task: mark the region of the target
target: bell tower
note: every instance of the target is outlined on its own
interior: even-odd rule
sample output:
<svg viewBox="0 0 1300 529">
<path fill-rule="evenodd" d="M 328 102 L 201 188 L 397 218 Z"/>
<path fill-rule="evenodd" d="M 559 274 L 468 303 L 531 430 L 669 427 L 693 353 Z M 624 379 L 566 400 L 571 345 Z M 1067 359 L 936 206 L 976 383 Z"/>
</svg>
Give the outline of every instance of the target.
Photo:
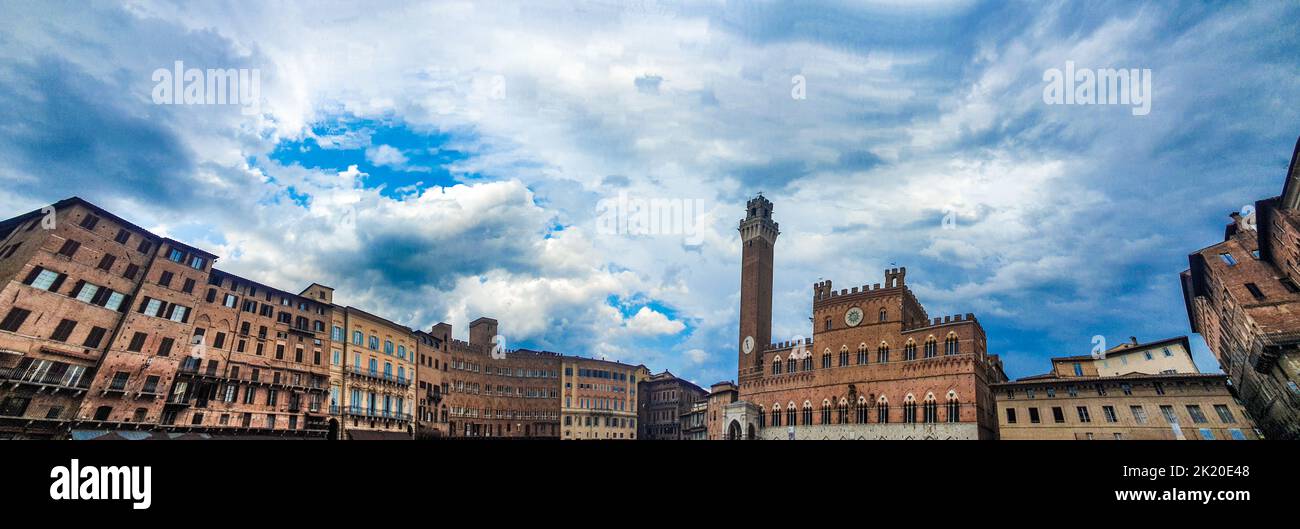
<svg viewBox="0 0 1300 529">
<path fill-rule="evenodd" d="M 742 245 L 741 292 L 738 345 L 738 377 L 742 379 L 761 373 L 762 352 L 771 342 L 772 300 L 774 253 L 774 245 L 779 233 L 779 226 L 772 218 L 773 205 L 761 193 L 747 202 L 746 216 L 740 223 L 738 228 Z"/>
</svg>

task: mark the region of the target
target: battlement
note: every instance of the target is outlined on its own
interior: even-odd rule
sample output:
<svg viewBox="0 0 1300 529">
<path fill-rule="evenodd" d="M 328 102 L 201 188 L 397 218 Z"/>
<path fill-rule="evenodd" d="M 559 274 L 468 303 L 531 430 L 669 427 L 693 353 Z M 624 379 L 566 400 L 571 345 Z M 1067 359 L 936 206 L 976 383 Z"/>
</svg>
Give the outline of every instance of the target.
<svg viewBox="0 0 1300 529">
<path fill-rule="evenodd" d="M 904 322 L 903 329 L 904 332 L 914 331 L 929 328 L 955 323 L 972 322 L 977 322 L 975 315 L 972 313 L 967 313 L 933 318 L 933 320 L 921 320 L 909 322 Z"/>
<path fill-rule="evenodd" d="M 849 289 L 834 290 L 832 280 L 826 280 L 813 283 L 813 298 L 814 302 L 824 301 L 839 297 L 890 289 L 905 287 L 905 281 L 906 267 L 885 269 L 885 284 L 877 283 Z"/>
<path fill-rule="evenodd" d="M 805 339 L 780 342 L 776 342 L 768 345 L 763 351 L 777 351 L 787 349 L 795 346 L 802 345 L 809 346 L 813 345 L 813 338 L 803 338 Z"/>
</svg>

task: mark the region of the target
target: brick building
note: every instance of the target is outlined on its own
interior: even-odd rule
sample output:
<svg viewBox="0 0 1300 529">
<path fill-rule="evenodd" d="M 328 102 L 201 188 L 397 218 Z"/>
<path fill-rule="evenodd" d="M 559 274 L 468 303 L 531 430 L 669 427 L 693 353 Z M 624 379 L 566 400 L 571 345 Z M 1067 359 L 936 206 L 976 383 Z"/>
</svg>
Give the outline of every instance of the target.
<svg viewBox="0 0 1300 529">
<path fill-rule="evenodd" d="M 639 428 L 640 439 L 651 440 L 679 440 L 683 439 L 681 419 L 684 414 L 688 414 L 695 403 L 707 399 L 708 392 L 689 381 L 677 377 L 670 372 L 665 372 L 651 375 L 640 383 L 640 395 L 638 415 L 640 419 Z"/>
<path fill-rule="evenodd" d="M 525 350 L 508 350 L 499 346 L 497 320 L 482 317 L 470 322 L 469 341 L 453 339 L 453 326 L 446 323 L 436 324 L 429 333 L 441 345 L 446 389 L 440 394 L 448 414 L 446 422 L 448 435 L 452 437 L 483 437 L 552 439 L 560 437 L 560 355 L 556 353 Z"/>
<path fill-rule="evenodd" d="M 1300 144 L 1299 140 L 1287 170 L 1281 196 L 1256 201 L 1252 210 L 1232 213 L 1223 241 L 1189 255 L 1189 269 L 1181 273 L 1184 299 L 1192 330 L 1202 336 L 1224 371 L 1232 380 L 1232 388 L 1267 437 L 1279 439 L 1300 439 L 1300 285 Z"/>
<path fill-rule="evenodd" d="M 1258 435 L 1249 416 L 1233 396 L 1226 375 L 1200 373 L 1192 361 L 1186 336 L 1144 344 L 1133 340 L 1096 356 L 1084 355 L 1053 358 L 1050 373 L 992 385 L 999 412 L 999 438 L 1006 440 L 1141 440 L 1147 439 L 1236 440 L 1257 439 Z"/>
<path fill-rule="evenodd" d="M 261 297 L 286 294 L 214 269 L 216 255 L 152 233 L 76 197 L 0 223 L 0 281 L 4 281 L 0 338 L 0 435 L 11 437 L 66 437 L 74 431 L 154 430 L 177 434 L 197 432 L 231 435 L 323 436 L 325 431 L 320 400 L 323 393 L 323 314 L 312 310 L 274 309 Z"/>
<path fill-rule="evenodd" d="M 739 392 L 735 383 L 730 381 L 714 383 L 710 388 L 710 392 L 707 398 L 706 427 L 706 440 L 723 440 L 728 437 L 724 423 L 727 408 L 738 402 Z"/>
<path fill-rule="evenodd" d="M 829 280 L 812 285 L 812 338 L 772 343 L 770 337 L 772 280 L 778 225 L 772 218 L 772 203 L 761 195 L 747 202 L 746 217 L 739 223 L 742 251 L 740 326 L 738 345 L 739 400 L 727 406 L 724 416 L 728 438 L 801 439 L 994 439 L 997 434 L 997 419 L 988 385 L 1005 380 L 999 358 L 986 352 L 984 332 L 972 314 L 932 318 L 905 284 L 906 268 L 887 269 L 883 283 L 836 291 Z"/>
</svg>

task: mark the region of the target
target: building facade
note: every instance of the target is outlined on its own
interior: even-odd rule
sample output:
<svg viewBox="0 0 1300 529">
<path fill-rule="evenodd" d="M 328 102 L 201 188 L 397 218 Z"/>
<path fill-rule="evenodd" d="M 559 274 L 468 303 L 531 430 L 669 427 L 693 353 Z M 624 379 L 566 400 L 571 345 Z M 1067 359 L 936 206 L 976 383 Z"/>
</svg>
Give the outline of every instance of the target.
<svg viewBox="0 0 1300 529">
<path fill-rule="evenodd" d="M 235 436 L 325 436 L 326 428 L 323 400 L 327 369 L 321 354 L 328 348 L 323 322 L 328 321 L 328 301 L 305 304 L 306 298 L 291 295 L 213 268 L 218 256 L 174 240 L 158 236 L 77 197 L 0 223 L 0 276 L 6 296 L 0 306 L 4 316 L 0 341 L 0 434 L 6 437 L 75 437 L 78 432 L 145 430 L 180 436 L 195 433 Z M 329 288 L 313 285 L 316 296 L 329 295 Z"/>
<path fill-rule="evenodd" d="M 707 398 L 706 427 L 706 440 L 722 440 L 727 439 L 727 432 L 724 421 L 726 408 L 738 401 L 739 393 L 736 383 L 729 381 L 714 383 L 710 388 L 710 392 Z"/>
<path fill-rule="evenodd" d="M 1253 211 L 1234 212 L 1226 229 L 1223 241 L 1189 255 L 1189 269 L 1181 273 L 1185 304 L 1192 330 L 1202 336 L 1224 371 L 1231 379 L 1237 396 L 1255 419 L 1266 437 L 1277 439 L 1300 439 L 1300 267 L 1300 144 L 1299 140 L 1286 173 L 1282 195 L 1254 202 Z"/>
<path fill-rule="evenodd" d="M 727 437 L 775 439 L 991 439 L 997 436 L 997 421 L 989 384 L 1005 381 L 999 357 L 987 353 L 983 329 L 972 314 L 931 318 L 906 285 L 906 268 L 887 269 L 883 283 L 836 291 L 829 280 L 813 284 L 811 338 L 770 343 L 772 275 L 775 243 L 780 231 L 772 216 L 772 203 L 761 195 L 748 201 L 746 216 L 739 224 L 742 248 L 740 331 L 738 343 L 739 400 L 727 406 Z"/>
<path fill-rule="evenodd" d="M 682 440 L 683 436 L 682 416 L 688 414 L 696 403 L 707 399 L 708 392 L 687 380 L 677 377 L 670 372 L 665 372 L 651 375 L 640 382 L 639 438 L 646 440 Z"/>
<path fill-rule="evenodd" d="M 1113 349 L 1105 355 L 1086 355 L 1053 358 L 1050 373 L 992 385 L 999 411 L 999 436 L 1005 440 L 1238 440 L 1257 439 L 1258 435 L 1250 416 L 1234 397 L 1226 375 L 1201 374 L 1181 351 L 1186 351 L 1186 336 L 1147 344 L 1128 343 Z M 1128 365 L 1124 374 L 1098 373 L 1104 359 L 1115 365 Z"/>
<path fill-rule="evenodd" d="M 335 306 L 334 310 L 343 316 L 334 319 L 336 327 L 340 322 L 345 340 L 341 349 L 342 359 L 340 369 L 331 370 L 332 417 L 341 425 L 340 435 L 350 439 L 413 439 L 415 434 L 414 413 L 416 398 L 416 336 L 410 328 L 350 306 Z"/>
<path fill-rule="evenodd" d="M 447 389 L 442 393 L 448 412 L 447 428 L 449 437 L 463 438 L 485 437 L 527 439 L 554 439 L 560 437 L 560 354 L 550 352 L 504 349 L 498 337 L 498 321 L 482 317 L 471 322 L 468 342 L 452 338 L 452 325 L 445 323 L 436 324 L 429 333 L 440 341 L 446 353 L 445 365 L 449 365 L 444 373 Z"/>
<path fill-rule="evenodd" d="M 633 440 L 638 438 L 639 384 L 649 377 L 649 370 L 643 365 L 633 366 L 618 362 L 565 355 L 562 360 L 562 378 L 563 400 L 561 414 L 563 418 L 561 440 Z"/>
<path fill-rule="evenodd" d="M 708 440 L 707 416 L 709 403 L 707 397 L 697 401 L 691 405 L 690 409 L 680 416 L 681 440 Z"/>
</svg>

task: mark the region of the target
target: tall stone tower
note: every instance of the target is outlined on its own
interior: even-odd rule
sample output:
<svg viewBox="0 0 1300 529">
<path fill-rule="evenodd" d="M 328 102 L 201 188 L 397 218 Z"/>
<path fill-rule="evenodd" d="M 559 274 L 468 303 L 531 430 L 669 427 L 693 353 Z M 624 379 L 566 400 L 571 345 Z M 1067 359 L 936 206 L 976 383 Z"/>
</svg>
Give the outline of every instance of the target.
<svg viewBox="0 0 1300 529">
<path fill-rule="evenodd" d="M 748 201 L 746 215 L 739 225 L 742 247 L 741 292 L 738 345 L 738 374 L 741 379 L 761 371 L 761 352 L 771 341 L 772 303 L 774 245 L 779 234 L 779 225 L 772 220 L 772 203 L 760 194 Z"/>
</svg>

